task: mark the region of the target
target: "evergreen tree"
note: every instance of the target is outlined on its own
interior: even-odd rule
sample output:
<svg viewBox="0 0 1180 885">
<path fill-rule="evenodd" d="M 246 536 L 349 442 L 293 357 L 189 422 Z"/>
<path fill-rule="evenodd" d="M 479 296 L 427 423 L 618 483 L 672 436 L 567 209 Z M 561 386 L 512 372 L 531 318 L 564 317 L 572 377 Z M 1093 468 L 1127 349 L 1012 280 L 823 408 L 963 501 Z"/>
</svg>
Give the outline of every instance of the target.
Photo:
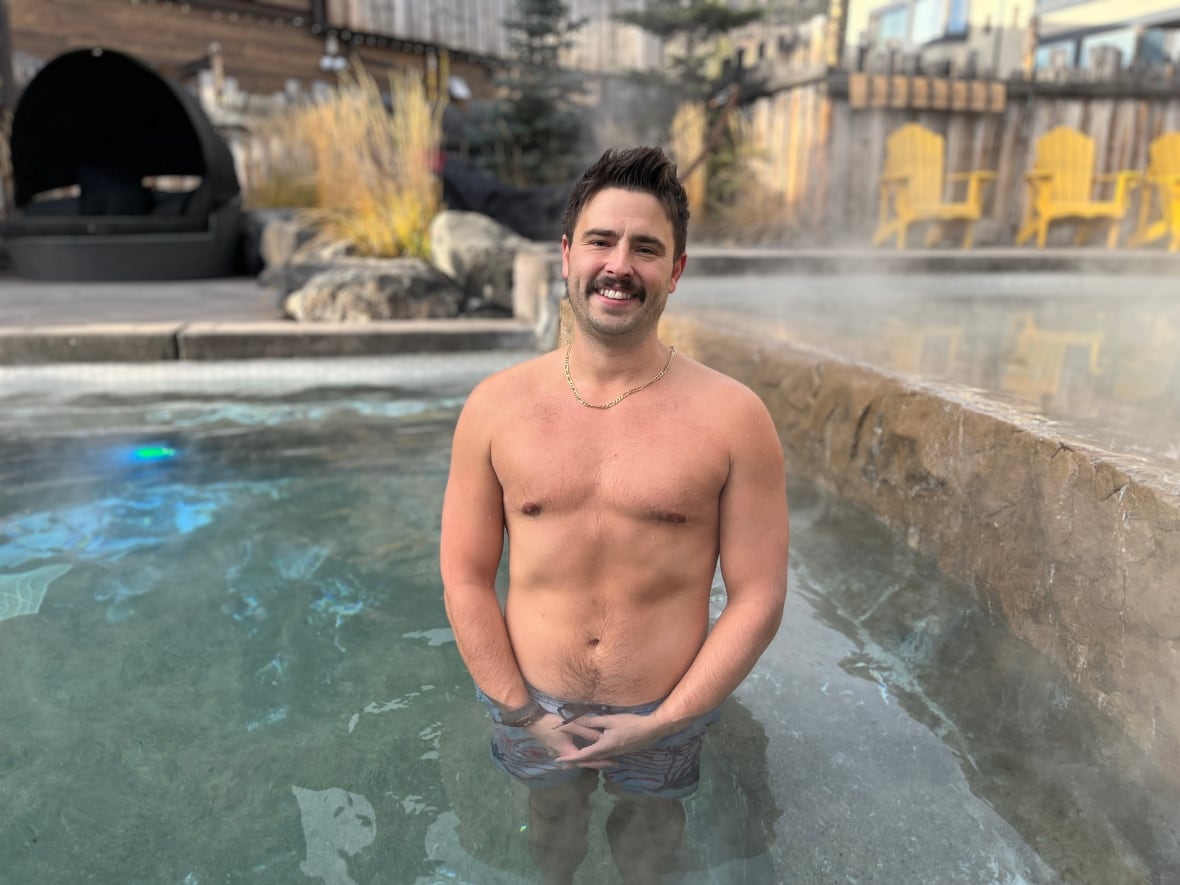
<svg viewBox="0 0 1180 885">
<path fill-rule="evenodd" d="M 657 37 L 665 46 L 679 44 L 680 53 L 669 56 L 668 84 L 676 84 L 686 97 L 707 98 L 716 90 L 706 71 L 708 53 L 717 39 L 732 30 L 763 18 L 765 13 L 762 9 L 734 10 L 719 0 L 650 0 L 644 10 L 619 12 L 614 16 L 615 20 L 638 27 Z"/>
<path fill-rule="evenodd" d="M 511 55 L 505 71 L 495 82 L 505 93 L 497 113 L 497 173 L 506 180 L 521 185 L 560 183 L 570 179 L 583 160 L 579 152 L 585 131 L 575 100 L 585 92 L 580 74 L 560 66 L 561 55 L 573 45 L 573 36 L 586 20 L 571 20 L 569 7 L 560 0 L 518 0 L 513 18 L 503 20 Z"/>
<path fill-rule="evenodd" d="M 681 176 L 688 176 L 701 163 L 705 164 L 704 212 L 698 217 L 707 225 L 710 218 L 725 218 L 736 201 L 736 182 L 741 179 L 739 152 L 728 123 L 735 93 L 730 93 L 723 104 L 715 101 L 723 84 L 709 74 L 710 62 L 723 46 L 722 38 L 732 30 L 765 18 L 766 9 L 733 10 L 721 0 L 649 0 L 646 9 L 619 13 L 614 16 L 616 20 L 639 27 L 660 39 L 665 46 L 668 65 L 665 81 L 687 108 L 696 103 L 706 110 L 704 130 L 709 133 L 696 156 L 679 158 Z"/>
</svg>

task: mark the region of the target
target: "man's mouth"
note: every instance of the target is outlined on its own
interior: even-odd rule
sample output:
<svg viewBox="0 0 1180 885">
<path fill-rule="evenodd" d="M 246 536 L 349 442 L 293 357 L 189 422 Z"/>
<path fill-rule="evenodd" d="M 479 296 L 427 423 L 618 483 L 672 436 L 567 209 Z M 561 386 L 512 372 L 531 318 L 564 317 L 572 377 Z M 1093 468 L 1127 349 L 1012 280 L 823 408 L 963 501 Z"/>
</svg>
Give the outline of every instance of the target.
<svg viewBox="0 0 1180 885">
<path fill-rule="evenodd" d="M 612 287 L 604 287 L 600 286 L 593 289 L 595 293 L 611 301 L 624 301 L 639 297 L 639 292 Z"/>
</svg>

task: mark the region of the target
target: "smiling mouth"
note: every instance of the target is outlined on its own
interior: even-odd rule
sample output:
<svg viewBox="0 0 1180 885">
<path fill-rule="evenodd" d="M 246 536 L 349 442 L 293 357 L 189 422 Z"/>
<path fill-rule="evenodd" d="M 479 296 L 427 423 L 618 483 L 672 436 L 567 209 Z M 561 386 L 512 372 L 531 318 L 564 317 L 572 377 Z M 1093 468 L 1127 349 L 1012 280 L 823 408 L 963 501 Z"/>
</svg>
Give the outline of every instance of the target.
<svg viewBox="0 0 1180 885">
<path fill-rule="evenodd" d="M 608 286 L 595 286 L 591 291 L 610 301 L 621 302 L 641 298 L 640 292 L 626 289 Z"/>
</svg>

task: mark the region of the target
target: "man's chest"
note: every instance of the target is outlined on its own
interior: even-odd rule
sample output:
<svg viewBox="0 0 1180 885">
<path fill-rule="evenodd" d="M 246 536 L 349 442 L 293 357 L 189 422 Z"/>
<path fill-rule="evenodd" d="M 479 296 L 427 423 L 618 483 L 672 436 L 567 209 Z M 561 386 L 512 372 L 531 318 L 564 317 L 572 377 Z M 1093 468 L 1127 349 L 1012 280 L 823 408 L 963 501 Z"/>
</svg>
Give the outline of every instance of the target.
<svg viewBox="0 0 1180 885">
<path fill-rule="evenodd" d="M 641 519 L 684 520 L 715 512 L 719 495 L 728 475 L 729 454 L 722 440 L 695 423 L 679 421 L 596 421 L 590 416 L 588 421 L 543 422 L 531 427 L 523 421 L 509 427 L 493 447 L 493 466 L 504 492 L 505 507 L 510 511 L 533 515 L 587 511 L 626 514 Z"/>
</svg>

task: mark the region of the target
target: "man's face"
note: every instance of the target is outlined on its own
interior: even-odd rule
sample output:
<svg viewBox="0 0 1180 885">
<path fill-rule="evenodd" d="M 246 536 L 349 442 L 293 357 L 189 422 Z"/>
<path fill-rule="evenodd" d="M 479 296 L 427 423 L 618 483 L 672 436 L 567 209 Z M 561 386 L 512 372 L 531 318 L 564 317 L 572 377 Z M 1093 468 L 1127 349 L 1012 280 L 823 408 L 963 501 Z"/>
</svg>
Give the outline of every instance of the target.
<svg viewBox="0 0 1180 885">
<path fill-rule="evenodd" d="M 660 202 L 649 194 L 609 187 L 597 193 L 588 201 L 577 221 L 571 238 L 562 238 L 563 276 L 566 280 L 571 307 L 580 327 L 607 337 L 635 335 L 654 327 L 685 266 L 686 256 L 673 260 L 673 230 Z"/>
</svg>

